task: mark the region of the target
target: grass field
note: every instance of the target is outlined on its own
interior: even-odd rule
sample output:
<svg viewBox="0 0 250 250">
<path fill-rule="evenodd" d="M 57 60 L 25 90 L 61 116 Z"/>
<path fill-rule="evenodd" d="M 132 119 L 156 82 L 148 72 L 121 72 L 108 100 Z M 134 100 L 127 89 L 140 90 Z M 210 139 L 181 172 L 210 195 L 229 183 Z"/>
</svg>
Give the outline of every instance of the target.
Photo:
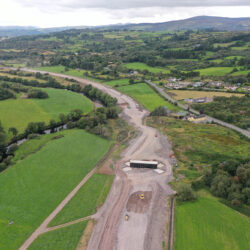
<svg viewBox="0 0 250 250">
<path fill-rule="evenodd" d="M 195 91 L 177 90 L 170 90 L 172 91 L 167 91 L 167 93 L 173 93 L 173 98 L 177 100 L 182 100 L 188 98 L 192 98 L 197 99 L 195 98 L 212 97 L 221 96 L 230 97 L 234 95 L 235 96 L 243 96 L 243 94 L 238 94 L 222 92 L 204 91 Z"/>
<path fill-rule="evenodd" d="M 166 101 L 161 97 L 151 88 L 145 83 L 139 83 L 137 84 L 129 85 L 116 88 L 120 91 L 134 98 L 135 99 L 148 110 L 151 111 L 160 106 L 167 106 L 169 109 L 174 110 L 178 110 L 178 107 L 177 107 Z"/>
<path fill-rule="evenodd" d="M 224 205 L 205 191 L 200 191 L 198 200 L 194 202 L 187 202 L 177 206 L 175 216 L 176 220 L 175 231 L 175 250 L 206 250 L 210 249 L 217 250 L 249 250 L 250 232 L 250 219 L 247 217 Z"/>
<path fill-rule="evenodd" d="M 152 67 L 147 65 L 147 64 L 135 62 L 136 63 L 128 63 L 124 65 L 126 67 L 133 70 L 148 70 L 148 71 L 153 73 L 157 73 L 161 72 L 166 74 L 170 73 L 170 70 L 162 68 L 156 67 Z"/>
<path fill-rule="evenodd" d="M 66 71 L 64 66 L 58 65 L 56 66 L 48 66 L 36 68 L 34 69 L 45 71 L 57 73 L 61 73 L 65 74 L 79 77 L 83 77 L 85 72 L 87 71 L 83 70 L 70 69 L 67 71 Z"/>
<path fill-rule="evenodd" d="M 111 146 L 111 142 L 94 135 L 88 133 L 83 130 L 69 130 L 62 132 L 65 136 L 59 139 L 50 141 L 36 153 L 32 154 L 0 174 L 0 194 L 0 249 L 4 250 L 13 249 L 17 249 L 25 240 L 57 206 L 65 197 L 97 163 L 107 152 Z M 30 144 L 29 149 L 24 149 L 25 143 L 18 149 L 27 154 L 31 151 L 32 147 Z M 38 146 L 36 142 L 33 148 L 35 152 Z M 11 225 L 8 225 L 10 221 L 15 222 Z M 32 139 L 29 143 L 33 143 Z"/>
<path fill-rule="evenodd" d="M 43 122 L 48 123 L 50 119 L 54 119 L 58 120 L 58 117 L 60 113 L 68 114 L 72 110 L 77 108 L 81 109 L 86 113 L 92 110 L 93 106 L 90 100 L 83 96 L 73 92 L 57 89 L 42 88 L 42 90 L 47 92 L 50 98 L 44 99 L 11 99 L 0 101 L 0 119 L 4 128 L 8 131 L 8 128 L 13 126 L 17 128 L 19 132 L 23 132 L 29 122 Z"/>
<path fill-rule="evenodd" d="M 73 69 L 69 68 L 68 70 L 65 70 L 65 67 L 61 65 L 56 65 L 58 66 L 47 66 L 35 68 L 34 69 L 38 70 L 51 72 L 56 73 L 61 73 L 66 75 L 79 77 L 83 78 L 92 79 L 96 81 L 100 81 L 101 80 L 91 78 L 91 77 L 83 75 L 88 71 L 81 69 Z"/>
<path fill-rule="evenodd" d="M 125 79 L 127 78 L 123 79 L 113 80 L 111 81 L 105 82 L 105 84 L 113 87 L 117 85 L 121 86 L 126 85 L 130 84 L 129 83 L 129 79 Z"/>
<path fill-rule="evenodd" d="M 231 74 L 234 76 L 243 75 L 247 76 L 250 72 L 250 70 L 240 70 Z"/>
<path fill-rule="evenodd" d="M 195 71 L 199 71 L 201 76 L 208 75 L 219 76 L 223 76 L 230 73 L 233 69 L 233 67 L 209 67 L 211 68 L 200 69 Z"/>
<path fill-rule="evenodd" d="M 28 249 L 31 250 L 75 250 L 77 247 L 79 241 L 87 225 L 88 221 L 84 221 L 73 225 L 58 229 L 54 231 L 48 232 L 39 236 L 32 244 Z"/>
<path fill-rule="evenodd" d="M 49 226 L 53 226 L 65 223 L 94 214 L 96 212 L 96 208 L 102 205 L 110 189 L 113 180 L 113 176 L 101 174 L 94 174 L 83 186 L 67 205 L 64 208 L 52 221 Z"/>
</svg>

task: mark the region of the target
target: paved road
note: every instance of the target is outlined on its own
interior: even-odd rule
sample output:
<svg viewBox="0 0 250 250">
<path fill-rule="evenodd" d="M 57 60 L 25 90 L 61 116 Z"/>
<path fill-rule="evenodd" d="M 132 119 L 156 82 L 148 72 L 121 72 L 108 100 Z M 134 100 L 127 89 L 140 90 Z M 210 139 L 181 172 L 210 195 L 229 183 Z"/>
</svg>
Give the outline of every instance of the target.
<svg viewBox="0 0 250 250">
<path fill-rule="evenodd" d="M 227 123 L 220 120 L 206 115 L 207 119 L 208 120 L 212 122 L 216 123 L 223 126 L 234 130 L 250 138 L 250 131 L 245 130 L 238 127 L 232 124 Z M 170 101 L 171 103 L 175 103 L 180 107 L 185 110 L 187 110 L 189 106 L 181 104 L 168 95 L 163 89 L 159 87 L 155 84 L 150 81 L 146 80 L 146 84 L 147 83 L 155 89 L 161 95 L 166 99 Z M 190 107 L 189 111 L 195 114 L 200 114 L 198 111 L 191 108 Z"/>
<path fill-rule="evenodd" d="M 89 80 L 57 73 L 44 72 L 28 69 L 21 69 L 30 72 L 39 72 L 61 77 L 74 79 L 83 85 L 90 84 L 118 99 L 118 104 L 127 104 L 123 106 L 122 116 L 140 132 L 138 137 L 132 141 L 123 154 L 122 160 L 116 164 L 115 168 L 116 176 L 115 180 L 107 199 L 104 205 L 96 215 L 97 223 L 87 248 L 91 250 L 104 249 L 131 249 L 144 250 L 146 245 L 148 249 L 158 250 L 162 248 L 162 242 L 164 239 L 164 230 L 167 218 L 166 213 L 167 196 L 173 193 L 168 183 L 172 178 L 172 168 L 169 160 L 169 156 L 172 152 L 171 147 L 166 138 L 158 133 L 156 129 L 143 125 L 143 119 L 149 112 L 141 108 L 132 98 L 121 93 L 105 85 Z M 126 202 L 134 189 L 140 190 L 147 189 L 152 189 L 152 201 L 150 204 L 150 208 L 145 215 L 145 219 L 137 224 L 133 224 L 141 215 L 136 215 L 130 219 L 129 223 L 124 225 L 124 214 L 126 211 Z M 125 162 L 131 159 L 157 160 L 165 165 L 165 171 L 161 175 L 156 173 L 151 170 L 144 172 L 139 171 L 133 174 L 127 174 L 123 172 L 122 168 Z M 122 244 L 123 237 L 129 237 L 130 241 L 126 241 L 126 245 Z M 146 235 L 153 233 L 154 237 L 146 237 Z M 120 233 L 124 230 L 125 225 L 125 234 Z M 158 223 L 153 222 L 157 219 Z M 154 136 L 157 132 L 158 136 Z M 153 204 L 161 204 L 156 206 Z M 140 240 L 137 239 L 140 235 Z"/>
</svg>

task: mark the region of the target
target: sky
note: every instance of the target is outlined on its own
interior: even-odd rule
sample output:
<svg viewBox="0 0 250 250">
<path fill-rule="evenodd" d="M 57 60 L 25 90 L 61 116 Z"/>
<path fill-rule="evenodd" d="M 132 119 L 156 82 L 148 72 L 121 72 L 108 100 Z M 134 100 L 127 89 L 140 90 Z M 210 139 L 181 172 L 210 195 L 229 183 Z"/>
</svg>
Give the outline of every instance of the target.
<svg viewBox="0 0 250 250">
<path fill-rule="evenodd" d="M 50 27 L 75 26 L 91 26 L 124 23 L 160 22 L 183 19 L 195 16 L 204 15 L 230 17 L 249 17 L 250 9 L 250 0 L 0 0 L 0 26 L 36 26 L 45 28 Z"/>
</svg>

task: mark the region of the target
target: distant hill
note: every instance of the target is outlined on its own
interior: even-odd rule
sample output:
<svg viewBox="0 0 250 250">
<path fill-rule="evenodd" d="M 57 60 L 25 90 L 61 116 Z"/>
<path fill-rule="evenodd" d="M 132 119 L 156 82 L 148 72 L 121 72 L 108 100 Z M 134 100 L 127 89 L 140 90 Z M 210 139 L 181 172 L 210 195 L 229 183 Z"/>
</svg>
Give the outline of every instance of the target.
<svg viewBox="0 0 250 250">
<path fill-rule="evenodd" d="M 52 28 L 41 28 L 25 26 L 0 26 L 0 37 L 11 37 L 27 35 L 38 35 L 45 34 L 67 30 L 72 29 L 81 29 L 90 28 L 103 30 L 102 29 L 108 30 L 110 29 L 121 30 L 125 29 L 132 30 L 157 31 L 163 31 L 168 30 L 172 31 L 181 30 L 198 30 L 211 29 L 215 30 L 238 31 L 250 31 L 250 17 L 242 18 L 230 18 L 222 17 L 202 16 L 194 17 L 182 20 L 163 22 L 164 23 L 151 23 L 129 24 L 124 24 L 101 26 L 90 27 L 84 26 L 75 26 Z"/>
<path fill-rule="evenodd" d="M 137 24 L 117 25 L 108 27 L 108 28 L 121 29 L 135 30 L 156 31 L 161 31 L 168 30 L 172 31 L 181 30 L 197 30 L 212 29 L 216 30 L 237 31 L 250 31 L 250 17 L 242 18 L 230 18 L 222 17 L 202 16 L 194 17 L 182 20 L 172 21 L 160 23 L 145 23 Z"/>
<path fill-rule="evenodd" d="M 71 26 L 67 27 L 48 28 L 41 28 L 29 26 L 0 26 L 0 37 L 14 37 L 18 36 L 37 35 L 47 34 L 49 33 L 58 32 L 70 29 L 79 28 L 86 28 L 86 26 L 72 27 Z"/>
</svg>

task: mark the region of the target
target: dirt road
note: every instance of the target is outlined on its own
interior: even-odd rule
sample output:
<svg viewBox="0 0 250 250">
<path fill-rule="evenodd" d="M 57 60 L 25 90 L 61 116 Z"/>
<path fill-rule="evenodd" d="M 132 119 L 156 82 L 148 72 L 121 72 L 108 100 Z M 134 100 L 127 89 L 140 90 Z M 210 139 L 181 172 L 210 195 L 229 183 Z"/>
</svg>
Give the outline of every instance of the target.
<svg viewBox="0 0 250 250">
<path fill-rule="evenodd" d="M 168 183 L 172 178 L 172 168 L 170 164 L 169 156 L 172 152 L 171 147 L 166 138 L 160 134 L 156 129 L 149 127 L 143 124 L 143 118 L 149 113 L 145 109 L 141 109 L 137 103 L 131 98 L 107 86 L 89 80 L 62 74 L 39 71 L 40 73 L 48 73 L 55 76 L 75 79 L 81 84 L 91 84 L 95 87 L 117 98 L 119 104 L 128 104 L 123 106 L 122 116 L 131 124 L 140 131 L 138 137 L 132 140 L 129 146 L 122 154 L 122 160 L 116 163 L 115 170 L 116 177 L 113 184 L 110 192 L 105 203 L 99 210 L 95 216 L 97 222 L 88 245 L 88 250 L 93 250 L 97 249 L 104 250 L 118 249 L 131 250 L 136 250 L 151 249 L 155 250 L 162 249 L 162 243 L 166 236 L 163 229 L 166 228 L 168 207 L 167 202 L 167 197 L 173 193 Z M 147 205 L 147 210 L 142 213 L 128 212 L 126 206 L 130 196 L 134 193 L 143 191 L 152 193 L 152 197 Z M 156 160 L 162 163 L 162 172 L 158 173 L 151 169 L 137 169 L 126 171 L 124 167 L 126 162 L 131 159 Z M 129 214 L 129 220 L 125 222 L 124 218 L 126 214 Z M 28 69 L 22 70 L 33 72 L 39 72 L 37 71 Z"/>
</svg>

